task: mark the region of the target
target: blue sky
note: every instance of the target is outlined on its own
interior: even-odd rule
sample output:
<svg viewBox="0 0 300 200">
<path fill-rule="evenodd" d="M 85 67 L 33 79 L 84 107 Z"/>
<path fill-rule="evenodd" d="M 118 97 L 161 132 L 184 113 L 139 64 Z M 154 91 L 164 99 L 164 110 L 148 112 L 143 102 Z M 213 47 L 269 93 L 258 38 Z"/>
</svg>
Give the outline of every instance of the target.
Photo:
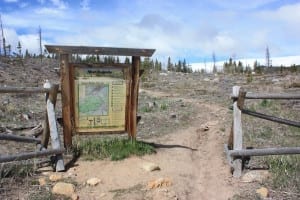
<svg viewBox="0 0 300 200">
<path fill-rule="evenodd" d="M 32 52 L 38 52 L 38 26 L 42 27 L 43 44 L 83 45 L 143 48 L 156 48 L 154 57 L 166 62 L 168 55 L 175 61 L 185 58 L 190 63 L 195 62 L 212 61 L 212 52 L 215 52 L 217 60 L 224 60 L 230 57 L 239 58 L 253 58 L 264 57 L 266 46 L 269 46 L 271 57 L 300 55 L 300 0 L 253 0 L 249 1 L 241 0 L 123 0 L 98 1 L 93 0 L 47 0 L 0 0 L 0 10 L 7 42 L 11 44 L 14 50 L 19 40 L 23 47 Z"/>
</svg>

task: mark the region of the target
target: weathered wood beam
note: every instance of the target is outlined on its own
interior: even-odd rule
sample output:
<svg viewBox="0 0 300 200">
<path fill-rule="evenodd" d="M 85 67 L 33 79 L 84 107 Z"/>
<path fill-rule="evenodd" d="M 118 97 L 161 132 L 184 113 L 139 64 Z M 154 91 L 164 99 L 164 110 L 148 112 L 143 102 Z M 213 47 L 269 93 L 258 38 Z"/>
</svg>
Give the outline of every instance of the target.
<svg viewBox="0 0 300 200">
<path fill-rule="evenodd" d="M 134 56 L 132 58 L 132 75 L 131 94 L 131 110 L 129 110 L 130 114 L 130 133 L 131 139 L 136 139 L 137 127 L 137 118 L 136 120 L 137 112 L 138 95 L 139 85 L 139 79 L 140 61 L 140 57 Z"/>
<path fill-rule="evenodd" d="M 285 119 L 280 118 L 273 116 L 268 115 L 244 109 L 243 108 L 242 113 L 252 116 L 267 120 L 291 126 L 298 127 L 300 128 L 300 122 L 293 121 Z"/>
<path fill-rule="evenodd" d="M 51 144 L 53 149 L 61 149 L 60 144 L 60 139 L 59 137 L 57 125 L 55 112 L 55 108 L 54 106 L 56 101 L 58 88 L 59 88 L 59 85 L 52 85 L 49 93 L 49 97 L 47 100 L 47 112 L 49 127 L 51 140 Z M 62 154 L 57 154 L 56 157 L 56 171 L 63 171 L 65 170 L 64 163 L 63 159 Z"/>
<path fill-rule="evenodd" d="M 70 54 L 61 54 L 60 56 L 61 86 L 62 109 L 63 125 L 64 144 L 65 148 L 70 148 L 72 145 L 72 134 L 71 113 L 71 90 L 70 86 L 69 59 Z"/>
<path fill-rule="evenodd" d="M 40 151 L 25 153 L 23 153 L 11 155 L 0 155 L 0 163 L 7 162 L 17 161 L 30 159 L 45 156 L 57 154 L 61 154 L 65 152 L 65 149 L 53 149 L 51 150 Z"/>
<path fill-rule="evenodd" d="M 41 140 L 36 138 L 30 137 L 21 136 L 10 134 L 0 134 L 0 140 L 7 140 L 19 142 L 34 143 L 40 143 L 41 141 Z"/>
<path fill-rule="evenodd" d="M 300 94 L 287 94 L 289 93 L 283 94 L 285 93 L 277 94 L 266 94 L 252 93 L 248 92 L 245 97 L 247 99 L 300 99 Z M 232 93 L 231 98 L 235 99 L 233 98 L 238 98 L 238 94 L 233 94 Z"/>
<path fill-rule="evenodd" d="M 229 150 L 228 153 L 230 156 L 235 157 L 253 156 L 257 156 L 274 155 L 279 155 L 296 154 L 300 154 L 300 147 L 283 147 L 279 148 L 272 148 L 256 149 L 252 149 L 234 150 Z"/>
<path fill-rule="evenodd" d="M 236 150 L 240 150 L 242 149 L 243 141 L 242 122 L 241 119 L 241 111 L 238 105 L 239 100 L 234 100 L 233 105 L 233 149 Z M 241 176 L 242 170 L 242 160 L 240 159 L 235 159 L 233 162 L 234 169 L 233 176 L 237 178 Z M 233 89 L 233 95 L 235 96 L 239 96 L 243 95 L 243 92 L 240 92 L 240 87 L 238 86 L 234 86 Z"/>
<path fill-rule="evenodd" d="M 0 87 L 0 93 L 45 93 L 49 92 L 49 89 L 34 87 L 14 87 L 9 86 L 5 87 Z"/>
<path fill-rule="evenodd" d="M 49 53 L 68 54 L 86 54 L 101 55 L 105 55 L 126 56 L 138 56 L 151 57 L 155 51 L 155 49 L 147 49 L 127 48 L 122 48 L 106 47 L 102 47 L 82 46 L 72 46 L 52 45 L 45 45 L 46 48 Z"/>
</svg>

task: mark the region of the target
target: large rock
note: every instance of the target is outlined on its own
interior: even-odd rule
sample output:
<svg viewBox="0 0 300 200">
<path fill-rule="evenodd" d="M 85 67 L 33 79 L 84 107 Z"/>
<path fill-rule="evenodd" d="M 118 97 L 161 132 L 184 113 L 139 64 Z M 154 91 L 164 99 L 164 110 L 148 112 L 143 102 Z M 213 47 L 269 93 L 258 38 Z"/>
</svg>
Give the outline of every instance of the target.
<svg viewBox="0 0 300 200">
<path fill-rule="evenodd" d="M 248 172 L 241 178 L 242 183 L 243 182 L 249 183 L 252 182 L 259 182 L 261 183 L 266 179 L 270 177 L 270 174 L 268 170 L 252 170 Z"/>
<path fill-rule="evenodd" d="M 160 168 L 157 164 L 148 162 L 144 162 L 146 163 L 143 163 L 142 168 L 147 171 L 149 172 L 157 170 L 160 170 Z"/>
<path fill-rule="evenodd" d="M 267 188 L 263 187 L 262 187 L 258 189 L 257 188 L 256 192 L 262 199 L 263 197 L 263 199 L 268 197 L 269 196 L 269 192 Z"/>
<path fill-rule="evenodd" d="M 95 186 L 99 184 L 101 181 L 100 179 L 96 178 L 91 178 L 87 180 L 87 184 L 91 186 Z"/>
<path fill-rule="evenodd" d="M 55 182 L 61 180 L 63 178 L 62 174 L 57 173 L 53 173 L 55 174 L 51 174 L 49 177 L 49 180 Z"/>
<path fill-rule="evenodd" d="M 70 183 L 69 183 L 60 182 L 56 183 L 52 189 L 52 193 L 55 194 L 64 195 L 71 198 L 74 197 L 75 191 L 75 187 L 74 185 Z"/>
</svg>

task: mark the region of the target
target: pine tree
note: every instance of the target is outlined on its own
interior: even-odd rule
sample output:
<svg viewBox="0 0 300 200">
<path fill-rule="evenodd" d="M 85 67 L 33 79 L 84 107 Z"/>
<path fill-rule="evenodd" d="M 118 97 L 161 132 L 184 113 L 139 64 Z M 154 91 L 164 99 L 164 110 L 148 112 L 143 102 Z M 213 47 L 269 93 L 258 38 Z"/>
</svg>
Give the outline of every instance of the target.
<svg viewBox="0 0 300 200">
<path fill-rule="evenodd" d="M 29 58 L 30 56 L 28 49 L 26 49 L 25 52 L 25 58 Z"/>
<path fill-rule="evenodd" d="M 182 65 L 181 60 L 179 60 L 176 68 L 176 72 L 182 72 Z"/>
<path fill-rule="evenodd" d="M 126 56 L 124 63 L 126 64 L 130 64 L 130 59 L 127 57 Z"/>
<path fill-rule="evenodd" d="M 186 62 L 186 61 L 184 58 L 182 65 L 182 69 L 183 73 L 188 73 L 189 72 Z"/>
<path fill-rule="evenodd" d="M 243 65 L 241 61 L 240 62 L 239 60 L 237 69 L 238 73 L 243 73 Z"/>
<path fill-rule="evenodd" d="M 168 56 L 167 70 L 169 71 L 173 71 L 173 66 L 171 62 L 171 58 L 169 57 Z"/>
<path fill-rule="evenodd" d="M 18 48 L 18 56 L 21 57 L 22 57 L 21 53 L 22 55 L 22 47 L 20 41 L 18 41 L 17 50 Z"/>
</svg>

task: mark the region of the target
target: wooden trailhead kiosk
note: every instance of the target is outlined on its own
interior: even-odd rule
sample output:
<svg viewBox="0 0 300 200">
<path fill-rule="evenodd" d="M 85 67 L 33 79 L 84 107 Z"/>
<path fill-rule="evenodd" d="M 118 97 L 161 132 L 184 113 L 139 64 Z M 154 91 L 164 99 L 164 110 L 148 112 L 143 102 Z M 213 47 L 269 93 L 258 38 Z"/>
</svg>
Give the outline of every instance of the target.
<svg viewBox="0 0 300 200">
<path fill-rule="evenodd" d="M 137 116 L 138 96 L 140 71 L 140 57 L 151 57 L 156 49 L 144 49 L 122 48 L 75 46 L 67 46 L 45 45 L 48 52 L 59 55 L 60 63 L 61 89 L 63 126 L 64 144 L 66 148 L 72 146 L 72 136 L 75 134 L 90 134 L 113 133 L 127 133 L 131 139 L 135 139 L 137 130 Z M 72 62 L 71 57 L 75 55 L 114 56 L 130 56 L 132 59 L 130 64 L 112 63 L 114 64 L 96 63 L 81 63 Z"/>
</svg>

